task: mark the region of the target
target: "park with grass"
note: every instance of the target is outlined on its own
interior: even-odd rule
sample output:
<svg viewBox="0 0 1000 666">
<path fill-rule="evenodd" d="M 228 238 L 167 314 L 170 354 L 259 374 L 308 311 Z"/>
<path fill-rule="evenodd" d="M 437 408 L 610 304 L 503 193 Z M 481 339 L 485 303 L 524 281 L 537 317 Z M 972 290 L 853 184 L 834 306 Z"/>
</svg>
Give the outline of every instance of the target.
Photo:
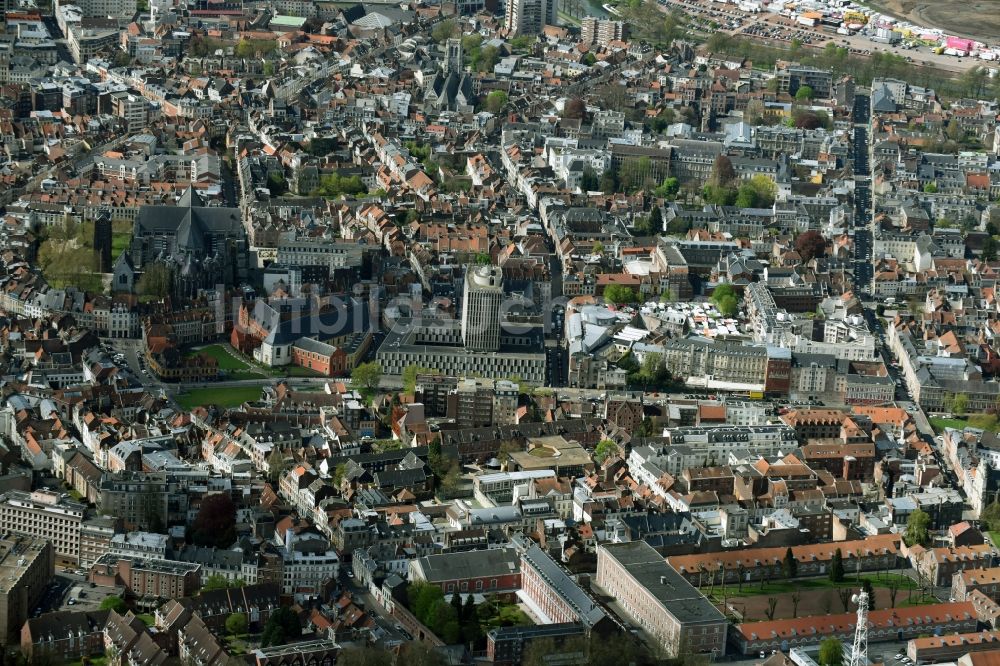
<svg viewBox="0 0 1000 666">
<path fill-rule="evenodd" d="M 103 275 L 99 272 L 99 257 L 94 245 L 94 221 L 79 222 L 68 220 L 63 224 L 44 228 L 39 239 L 38 263 L 48 283 L 57 288 L 76 287 L 83 290 L 100 293 L 104 291 Z M 115 220 L 112 224 L 112 262 L 130 245 L 133 224 L 126 220 Z"/>
<path fill-rule="evenodd" d="M 854 612 L 857 606 L 851 602 L 851 597 L 862 589 L 868 588 L 873 609 L 903 607 L 939 603 L 938 599 L 917 584 L 912 578 L 901 574 L 879 572 L 858 577 L 853 575 L 839 581 L 822 578 L 746 582 L 742 585 L 716 585 L 708 589 L 702 588 L 707 597 L 729 616 L 737 616 L 742 622 L 751 622 L 807 616 Z"/>
<path fill-rule="evenodd" d="M 936 432 L 943 432 L 946 428 L 950 428 L 960 430 L 970 427 L 992 432 L 1000 432 L 1000 423 L 996 414 L 967 414 L 967 415 L 948 418 L 942 417 L 928 417 L 929 422 Z"/>
<path fill-rule="evenodd" d="M 297 377 L 321 377 L 321 374 L 307 368 L 291 365 L 274 368 L 264 366 L 238 352 L 227 344 L 214 344 L 210 345 L 192 348 L 186 352 L 186 356 L 204 355 L 216 359 L 224 380 L 246 380 L 270 378 Z"/>
<path fill-rule="evenodd" d="M 244 403 L 259 400 L 261 396 L 261 386 L 234 387 L 212 387 L 193 389 L 184 392 L 175 396 L 175 400 L 181 408 L 189 411 L 201 406 L 215 405 L 222 408 L 232 408 L 240 406 Z"/>
</svg>

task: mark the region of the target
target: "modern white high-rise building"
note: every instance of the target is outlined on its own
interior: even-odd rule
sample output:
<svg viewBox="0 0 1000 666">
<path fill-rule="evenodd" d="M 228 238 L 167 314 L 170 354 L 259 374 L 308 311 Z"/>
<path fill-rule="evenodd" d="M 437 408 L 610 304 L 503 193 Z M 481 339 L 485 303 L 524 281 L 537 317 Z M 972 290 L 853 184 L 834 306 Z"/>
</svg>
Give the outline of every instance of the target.
<svg viewBox="0 0 1000 666">
<path fill-rule="evenodd" d="M 502 271 L 500 266 L 471 266 L 467 269 L 465 278 L 462 309 L 462 340 L 466 348 L 471 351 L 497 352 L 500 346 L 500 313 L 503 296 L 502 279 Z"/>
<path fill-rule="evenodd" d="M 509 36 L 537 34 L 541 33 L 545 25 L 555 24 L 556 8 L 555 0 L 507 0 L 505 22 L 505 27 Z"/>
</svg>

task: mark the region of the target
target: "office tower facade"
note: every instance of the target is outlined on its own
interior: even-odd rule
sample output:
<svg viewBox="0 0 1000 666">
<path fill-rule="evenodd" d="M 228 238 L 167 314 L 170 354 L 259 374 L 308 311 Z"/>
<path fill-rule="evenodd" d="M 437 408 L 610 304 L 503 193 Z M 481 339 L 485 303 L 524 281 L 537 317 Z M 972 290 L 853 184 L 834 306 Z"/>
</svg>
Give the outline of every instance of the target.
<svg viewBox="0 0 1000 666">
<path fill-rule="evenodd" d="M 506 8 L 505 27 L 509 36 L 537 34 L 541 33 L 545 25 L 555 24 L 555 0 L 508 0 Z"/>
<path fill-rule="evenodd" d="M 502 279 L 502 269 L 498 266 L 469 266 L 466 272 L 463 297 L 461 330 L 463 343 L 467 349 L 473 351 L 496 352 L 500 346 L 500 313 L 503 296 Z"/>
</svg>

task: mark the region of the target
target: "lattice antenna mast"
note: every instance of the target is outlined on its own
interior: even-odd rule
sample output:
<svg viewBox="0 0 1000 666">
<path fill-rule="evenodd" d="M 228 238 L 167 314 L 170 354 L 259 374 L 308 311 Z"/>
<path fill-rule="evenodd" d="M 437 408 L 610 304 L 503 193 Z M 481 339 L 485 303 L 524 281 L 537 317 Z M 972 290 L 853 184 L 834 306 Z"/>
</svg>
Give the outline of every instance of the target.
<svg viewBox="0 0 1000 666">
<path fill-rule="evenodd" d="M 857 605 L 857 623 L 850 665 L 848 666 L 868 666 L 868 604 L 869 602 L 868 595 L 864 590 L 857 594 L 853 595 L 852 599 Z"/>
</svg>

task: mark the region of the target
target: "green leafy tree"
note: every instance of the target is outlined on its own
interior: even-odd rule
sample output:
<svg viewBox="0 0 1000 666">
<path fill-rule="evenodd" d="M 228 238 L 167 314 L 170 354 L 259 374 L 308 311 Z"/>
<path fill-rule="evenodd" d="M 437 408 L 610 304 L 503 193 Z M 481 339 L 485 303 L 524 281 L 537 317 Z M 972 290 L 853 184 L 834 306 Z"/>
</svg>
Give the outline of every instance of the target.
<svg viewBox="0 0 1000 666">
<path fill-rule="evenodd" d="M 1000 531 L 1000 500 L 994 497 L 994 501 L 987 505 L 982 512 L 980 518 L 982 522 L 986 525 L 989 531 Z"/>
<path fill-rule="evenodd" d="M 300 616 L 288 607 L 279 607 L 273 610 L 266 623 L 261 638 L 261 647 L 283 645 L 294 639 L 298 639 L 302 633 Z"/>
<path fill-rule="evenodd" d="M 377 361 L 372 361 L 357 365 L 351 372 L 351 383 L 363 390 L 368 392 L 372 392 L 378 389 L 382 374 L 382 369 L 381 364 Z"/>
<path fill-rule="evenodd" d="M 480 72 L 493 72 L 496 65 L 499 60 L 500 54 L 499 49 L 494 46 L 486 46 L 473 53 L 470 62 L 473 69 Z"/>
<path fill-rule="evenodd" d="M 993 261 L 996 259 L 997 255 L 998 244 L 996 240 L 993 236 L 988 236 L 985 240 L 983 244 L 981 257 L 985 261 Z"/>
<path fill-rule="evenodd" d="M 201 591 L 210 591 L 222 589 L 235 588 L 243 587 L 244 581 L 240 579 L 229 579 L 220 574 L 213 574 L 207 578 L 204 584 L 201 588 Z"/>
<path fill-rule="evenodd" d="M 451 19 L 447 19 L 440 22 L 432 29 L 431 34 L 433 40 L 438 43 L 443 43 L 448 39 L 457 35 L 459 31 L 456 22 Z"/>
<path fill-rule="evenodd" d="M 633 289 L 626 286 L 613 284 L 604 289 L 604 297 L 605 301 L 617 304 L 625 304 L 637 302 L 637 297 Z"/>
<path fill-rule="evenodd" d="M 367 189 L 360 177 L 355 175 L 345 177 L 335 172 L 335 173 L 324 175 L 320 178 L 319 186 L 310 193 L 311 196 L 319 196 L 331 198 L 335 198 L 347 195 L 354 196 L 366 193 Z"/>
<path fill-rule="evenodd" d="M 916 545 L 927 546 L 930 542 L 930 528 L 931 520 L 930 515 L 922 510 L 918 509 L 910 514 L 908 518 L 904 538 L 908 545 Z"/>
<path fill-rule="evenodd" d="M 662 233 L 664 225 L 663 224 L 663 215 L 659 206 L 654 206 L 651 211 L 649 218 L 649 233 L 654 234 Z"/>
<path fill-rule="evenodd" d="M 508 94 L 499 90 L 493 90 L 487 96 L 484 105 L 484 109 L 489 112 L 495 114 L 499 114 L 501 110 L 505 107 L 508 101 Z"/>
<path fill-rule="evenodd" d="M 782 566 L 784 576 L 788 579 L 794 579 L 797 575 L 797 561 L 790 547 L 786 549 L 786 551 Z"/>
<path fill-rule="evenodd" d="M 246 634 L 249 628 L 247 616 L 243 613 L 232 613 L 227 618 L 225 622 L 226 631 L 231 635 L 236 636 L 240 636 Z"/>
<path fill-rule="evenodd" d="M 732 317 L 737 313 L 739 305 L 737 298 L 733 296 L 726 296 L 721 298 L 716 305 L 722 315 L 726 317 Z"/>
<path fill-rule="evenodd" d="M 595 448 L 594 458 L 597 462 L 602 463 L 611 455 L 618 451 L 618 446 L 613 440 L 605 439 L 598 442 L 597 446 Z"/>
<path fill-rule="evenodd" d="M 926 193 L 938 193 L 938 187 L 936 182 L 929 182 L 924 185 L 923 190 Z"/>
<path fill-rule="evenodd" d="M 142 275 L 139 279 L 136 286 L 139 295 L 148 297 L 159 298 L 163 298 L 169 294 L 172 281 L 172 273 L 170 268 L 166 264 L 159 262 L 155 262 L 146 266 Z"/>
<path fill-rule="evenodd" d="M 418 375 L 431 374 L 435 375 L 440 374 L 440 370 L 426 367 L 415 364 L 412 364 L 405 367 L 402 374 L 403 388 L 404 392 L 409 393 L 413 393 L 415 389 Z"/>
<path fill-rule="evenodd" d="M 958 415 L 964 415 L 966 412 L 968 400 L 968 394 L 964 393 L 959 393 L 955 395 L 952 411 Z"/>
<path fill-rule="evenodd" d="M 654 194 L 659 197 L 672 201 L 675 199 L 680 189 L 680 181 L 675 177 L 668 177 L 654 190 Z"/>
<path fill-rule="evenodd" d="M 844 569 L 842 551 L 837 547 L 831 560 L 830 567 L 828 574 L 829 579 L 833 582 L 840 582 L 844 580 L 845 573 Z"/>
<path fill-rule="evenodd" d="M 819 666 L 842 666 L 843 658 L 843 646 L 841 640 L 834 638 L 829 638 L 822 641 L 819 651 L 818 660 Z"/>
<path fill-rule="evenodd" d="M 715 287 L 710 295 L 709 300 L 718 308 L 720 312 L 726 316 L 730 316 L 738 310 L 739 297 L 734 287 L 728 284 L 720 284 Z"/>
<path fill-rule="evenodd" d="M 814 95 L 814 91 L 813 88 L 807 85 L 803 85 L 798 88 L 795 95 L 795 99 L 798 101 L 807 101 L 813 99 Z"/>
</svg>

